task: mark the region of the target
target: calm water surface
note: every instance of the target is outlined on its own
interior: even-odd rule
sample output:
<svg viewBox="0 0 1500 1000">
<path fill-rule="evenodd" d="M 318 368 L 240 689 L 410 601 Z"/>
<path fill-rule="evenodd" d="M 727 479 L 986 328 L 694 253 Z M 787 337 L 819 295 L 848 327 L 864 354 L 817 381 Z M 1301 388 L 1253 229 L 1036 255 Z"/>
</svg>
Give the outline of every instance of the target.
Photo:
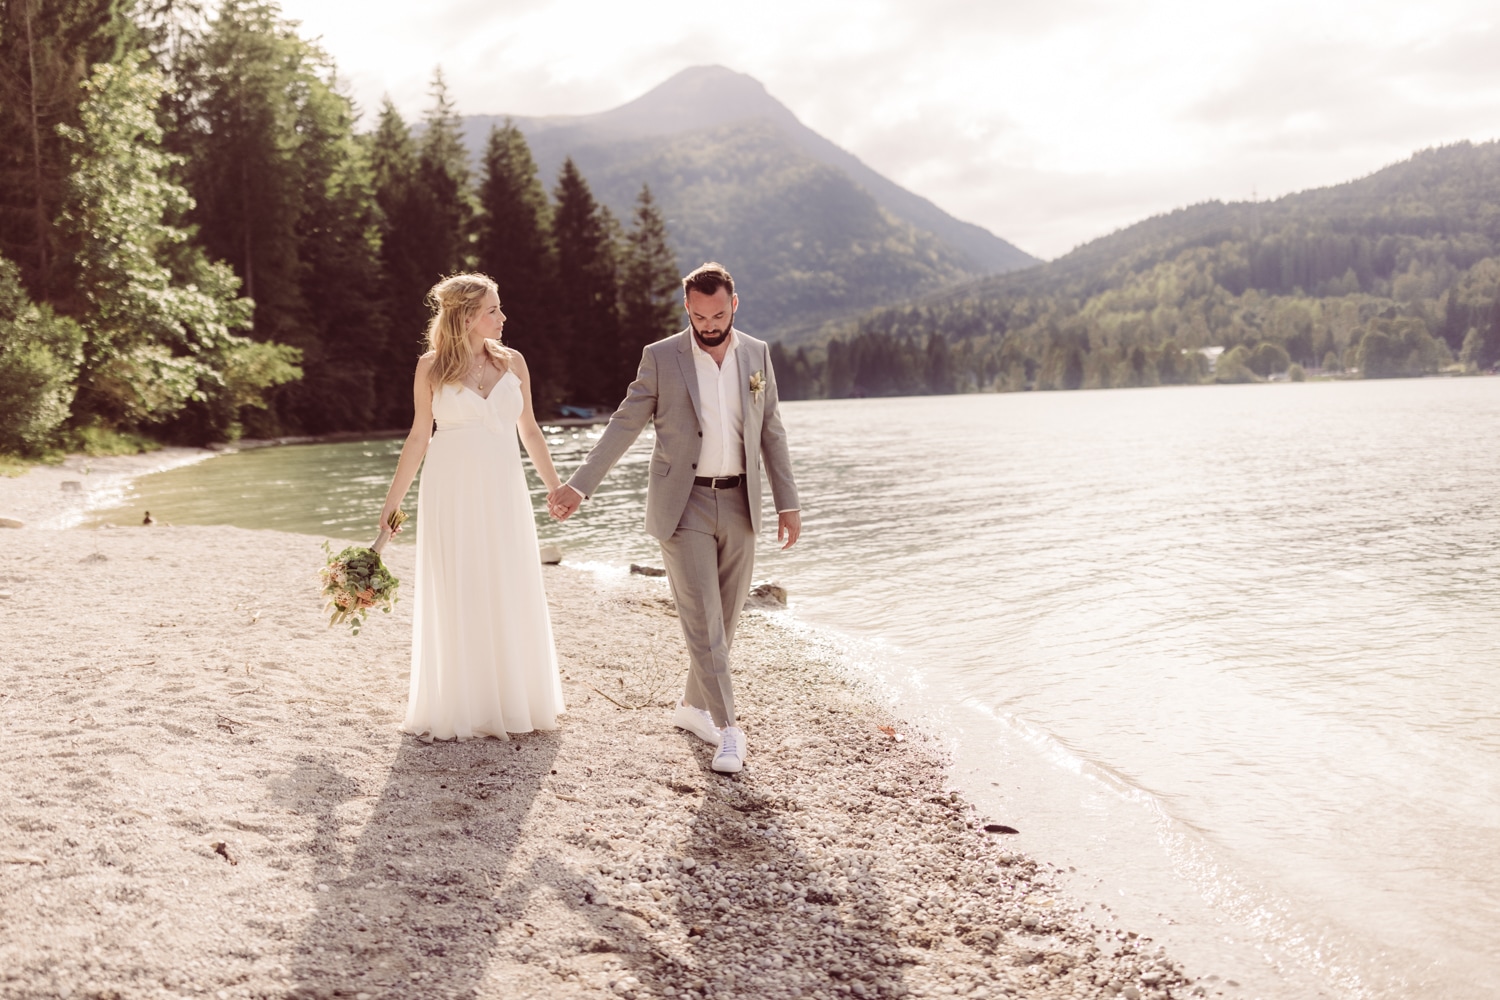
<svg viewBox="0 0 1500 1000">
<path fill-rule="evenodd" d="M 1165 942 L 1230 996 L 1490 998 L 1500 986 L 1500 492 L 1500 378 L 1200 388 L 786 404 L 785 414 L 804 502 L 805 539 L 789 554 L 764 544 L 757 576 L 780 579 L 793 593 L 793 627 L 820 629 L 912 716 L 949 736 L 961 778 L 984 810 L 1022 829 L 1019 846 L 1077 871 L 1073 886 L 1100 914 Z M 371 538 L 399 440 L 248 452 L 139 480 L 124 509 L 99 515 L 125 524 L 148 506 L 158 518 Z M 578 562 L 660 561 L 641 527 L 647 441 L 642 441 L 568 525 L 538 524 Z M 552 432 L 561 467 L 575 466 L 597 432 Z"/>
</svg>

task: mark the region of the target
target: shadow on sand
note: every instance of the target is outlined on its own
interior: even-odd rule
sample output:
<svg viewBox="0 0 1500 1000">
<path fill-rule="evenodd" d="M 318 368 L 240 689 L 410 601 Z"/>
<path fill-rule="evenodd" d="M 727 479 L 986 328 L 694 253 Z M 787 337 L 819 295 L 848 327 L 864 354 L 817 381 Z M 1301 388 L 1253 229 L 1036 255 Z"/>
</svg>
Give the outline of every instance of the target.
<svg viewBox="0 0 1500 1000">
<path fill-rule="evenodd" d="M 655 877 L 680 877 L 686 890 L 671 893 L 663 909 L 688 929 L 685 946 L 666 947 L 651 935 L 650 914 L 630 913 L 630 906 L 596 905 L 594 900 L 572 904 L 573 912 L 591 925 L 597 938 L 590 950 L 613 954 L 616 981 L 631 975 L 653 996 L 726 998 L 781 998 L 822 997 L 895 998 L 905 996 L 897 934 L 888 921 L 888 900 L 877 885 L 856 901 L 842 896 L 781 831 L 791 828 L 787 812 L 795 807 L 777 788 L 757 780 L 753 768 L 731 778 L 711 771 L 712 749 L 688 738 L 706 791 L 680 855 L 697 861 L 693 873 L 680 872 L 669 859 L 632 873 L 642 882 Z M 850 846 L 857 850 L 861 842 L 851 837 Z"/>
<path fill-rule="evenodd" d="M 404 737 L 376 802 L 353 846 L 341 843 L 340 829 L 354 821 L 362 790 L 330 754 L 304 754 L 280 791 L 286 806 L 316 819 L 316 829 L 305 849 L 314 858 L 315 911 L 292 950 L 292 998 L 433 996 L 469 997 L 483 980 L 497 930 L 519 916 L 527 900 L 506 893 L 507 873 L 520 838 L 522 825 L 563 744 L 559 730 L 494 739 L 428 744 Z"/>
</svg>

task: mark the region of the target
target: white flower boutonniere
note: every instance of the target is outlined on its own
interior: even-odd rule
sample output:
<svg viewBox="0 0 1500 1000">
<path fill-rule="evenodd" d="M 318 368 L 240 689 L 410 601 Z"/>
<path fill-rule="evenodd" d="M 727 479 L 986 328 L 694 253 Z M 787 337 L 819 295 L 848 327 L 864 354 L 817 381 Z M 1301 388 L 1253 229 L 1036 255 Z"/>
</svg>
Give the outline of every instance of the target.
<svg viewBox="0 0 1500 1000">
<path fill-rule="evenodd" d="M 763 370 L 758 370 L 750 376 L 749 383 L 749 388 L 755 400 L 759 401 L 765 388 L 766 382 Z"/>
</svg>

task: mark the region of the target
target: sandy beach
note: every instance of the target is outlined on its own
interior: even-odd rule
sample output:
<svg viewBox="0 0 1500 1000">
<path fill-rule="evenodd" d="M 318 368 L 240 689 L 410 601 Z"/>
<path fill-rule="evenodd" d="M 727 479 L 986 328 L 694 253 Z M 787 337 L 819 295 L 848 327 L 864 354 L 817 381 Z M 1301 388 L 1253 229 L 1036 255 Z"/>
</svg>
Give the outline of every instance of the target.
<svg viewBox="0 0 1500 1000">
<path fill-rule="evenodd" d="M 0 998 L 484 998 L 541 997 L 801 998 L 965 996 L 1166 998 L 1218 993 L 1096 905 L 1089 910 L 1054 887 L 1055 868 L 1016 852 L 950 786 L 942 746 L 877 706 L 831 652 L 772 612 L 747 612 L 735 648 L 736 683 L 751 751 L 743 774 L 714 774 L 709 746 L 667 725 L 668 707 L 681 688 L 686 658 L 665 582 L 548 566 L 545 575 L 569 707 L 560 729 L 510 739 L 428 744 L 398 733 L 406 696 L 411 604 L 373 619 L 359 637 L 326 626 L 315 575 L 324 558 L 318 538 L 217 526 L 49 530 L 0 528 Z M 67 513 L 25 477 L 0 481 L 0 510 L 43 523 Z M 394 545 L 387 561 L 404 581 L 412 577 L 412 549 Z"/>
</svg>

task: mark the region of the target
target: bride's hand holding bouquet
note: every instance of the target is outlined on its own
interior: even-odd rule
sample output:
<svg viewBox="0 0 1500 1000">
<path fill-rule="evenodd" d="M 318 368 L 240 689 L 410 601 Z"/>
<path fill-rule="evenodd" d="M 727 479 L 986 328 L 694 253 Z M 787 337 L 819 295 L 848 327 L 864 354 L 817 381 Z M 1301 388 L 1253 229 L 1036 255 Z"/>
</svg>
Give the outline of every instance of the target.
<svg viewBox="0 0 1500 1000">
<path fill-rule="evenodd" d="M 384 613 L 389 613 L 396 602 L 399 581 L 385 566 L 380 557 L 381 550 L 392 535 L 399 532 L 408 516 L 396 506 L 383 512 L 379 534 L 371 546 L 349 546 L 334 556 L 328 543 L 322 545 L 329 557 L 327 564 L 320 573 L 327 610 L 332 610 L 329 627 L 344 623 L 350 624 L 352 634 L 357 635 L 367 619 L 370 609 L 379 606 Z"/>
</svg>

